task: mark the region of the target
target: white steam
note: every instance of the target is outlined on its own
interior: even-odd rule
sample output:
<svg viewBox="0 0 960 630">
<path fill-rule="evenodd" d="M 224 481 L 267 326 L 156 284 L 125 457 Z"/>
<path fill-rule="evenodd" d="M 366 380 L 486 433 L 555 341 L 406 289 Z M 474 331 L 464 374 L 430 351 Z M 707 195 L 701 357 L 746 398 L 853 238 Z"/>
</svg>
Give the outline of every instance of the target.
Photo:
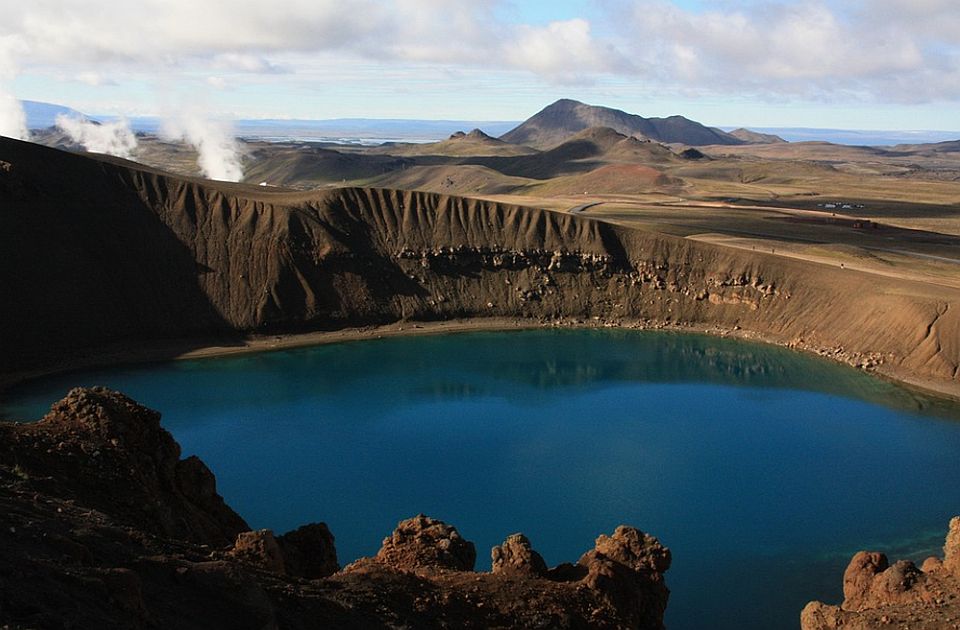
<svg viewBox="0 0 960 630">
<path fill-rule="evenodd" d="M 100 124 L 84 119 L 61 114 L 56 117 L 56 126 L 68 135 L 75 142 L 82 145 L 89 152 L 100 153 L 128 159 L 132 157 L 133 152 L 137 146 L 137 140 L 127 121 L 122 119 L 114 122 Z"/>
<path fill-rule="evenodd" d="M 19 100 L 11 94 L 5 91 L 0 84 L 0 136 L 5 136 L 25 140 L 29 139 L 29 134 L 26 122 L 26 116 Z"/>
<path fill-rule="evenodd" d="M 17 65 L 14 61 L 14 47 L 7 39 L 0 37 L 0 136 L 5 136 L 25 140 L 29 139 L 26 115 L 20 102 L 8 89 L 7 84 L 14 79 L 17 74 Z"/>
<path fill-rule="evenodd" d="M 198 153 L 198 164 L 205 177 L 216 180 L 239 182 L 243 175 L 239 148 L 234 138 L 231 124 L 208 119 L 198 113 L 186 113 L 165 121 L 160 134 L 167 139 L 184 141 L 193 147 Z"/>
</svg>

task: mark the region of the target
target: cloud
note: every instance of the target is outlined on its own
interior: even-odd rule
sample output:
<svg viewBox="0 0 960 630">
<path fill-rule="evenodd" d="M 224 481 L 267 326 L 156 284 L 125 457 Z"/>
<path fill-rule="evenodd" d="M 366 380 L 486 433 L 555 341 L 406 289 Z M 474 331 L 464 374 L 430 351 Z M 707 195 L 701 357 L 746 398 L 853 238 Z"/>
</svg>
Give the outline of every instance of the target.
<svg viewBox="0 0 960 630">
<path fill-rule="evenodd" d="M 127 121 L 122 119 L 114 122 L 100 124 L 81 118 L 61 114 L 56 117 L 56 126 L 63 131 L 75 142 L 81 145 L 89 152 L 100 153 L 128 159 L 132 157 L 133 152 L 137 146 L 136 138 Z"/>
<path fill-rule="evenodd" d="M 576 83 L 589 81 L 589 77 L 599 74 L 621 72 L 633 73 L 633 69 L 625 57 L 612 47 L 598 46 L 592 38 L 590 24 L 587 20 L 576 18 L 571 20 L 551 22 L 544 27 L 521 26 L 518 30 L 518 38 L 506 45 L 506 58 L 511 66 L 527 69 L 561 83 Z"/>
<path fill-rule="evenodd" d="M 108 85 L 117 85 L 117 82 L 111 79 L 104 77 L 101 73 L 89 71 L 84 71 L 76 74 L 75 79 L 80 82 L 93 87 L 98 87 Z"/>
<path fill-rule="evenodd" d="M 282 66 L 271 62 L 262 56 L 238 53 L 224 53 L 214 56 L 212 66 L 214 69 L 247 73 L 262 74 L 282 74 L 290 71 Z"/>
<path fill-rule="evenodd" d="M 374 74 L 378 84 L 363 88 L 379 94 L 418 88 L 398 76 L 419 73 L 413 82 L 455 71 L 482 71 L 494 77 L 532 77 L 531 90 L 546 84 L 628 85 L 664 93 L 863 102 L 913 103 L 960 100 L 960 4 L 955 0 L 702 0 L 691 10 L 677 0 L 617 0 L 589 3 L 589 16 L 532 23 L 519 23 L 516 3 L 509 0 L 286 0 L 282 7 L 257 0 L 143 0 L 121 3 L 110 0 L 32 0 L 7 4 L 0 26 L 0 58 L 5 42 L 23 68 L 35 75 L 76 77 L 93 85 L 104 85 L 120 76 L 147 84 L 159 77 L 170 85 L 200 79 L 216 90 L 223 85 L 286 85 L 302 94 L 329 79 L 313 69 L 339 66 L 332 73 Z"/>
<path fill-rule="evenodd" d="M 625 57 L 593 37 L 588 20 L 580 18 L 538 26 L 508 23 L 497 17 L 495 9 L 505 1 L 436 0 L 287 0 L 282 7 L 251 0 L 146 0 L 121 4 L 108 0 L 32 0 L 5 8 L 0 35 L 18 38 L 29 52 L 28 63 L 38 66 L 131 67 L 204 68 L 221 73 L 279 74 L 293 70 L 275 59 L 331 52 L 356 58 L 393 63 L 454 64 L 534 72 L 550 80 L 564 80 L 623 69 Z"/>
<path fill-rule="evenodd" d="M 686 10 L 664 0 L 638 0 L 627 4 L 621 28 L 632 35 L 634 56 L 643 59 L 653 78 L 665 84 L 680 83 L 722 93 L 765 93 L 771 95 L 797 95 L 813 98 L 853 97 L 896 102 L 959 98 L 960 6 L 951 0 L 859 0 L 843 3 L 823 0 L 763 1 L 744 4 L 715 4 L 716 8 L 699 11 Z"/>
</svg>

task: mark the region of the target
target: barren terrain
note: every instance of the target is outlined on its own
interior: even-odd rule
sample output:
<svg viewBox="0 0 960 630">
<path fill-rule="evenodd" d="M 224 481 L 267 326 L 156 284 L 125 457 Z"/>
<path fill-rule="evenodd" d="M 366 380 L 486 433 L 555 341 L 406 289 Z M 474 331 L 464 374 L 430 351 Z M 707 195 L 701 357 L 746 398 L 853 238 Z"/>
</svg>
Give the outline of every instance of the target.
<svg viewBox="0 0 960 630">
<path fill-rule="evenodd" d="M 0 286 L 10 299 L 0 314 L 0 386 L 41 373 L 106 363 L 233 352 L 382 335 L 539 326 L 615 326 L 693 330 L 760 340 L 819 354 L 948 398 L 960 399 L 960 156 L 954 142 L 883 149 L 812 143 L 789 144 L 743 131 L 724 133 L 666 118 L 660 131 L 683 130 L 702 143 L 718 137 L 728 144 L 667 144 L 629 129 L 589 126 L 600 120 L 643 127 L 641 120 L 565 105 L 578 116 L 568 121 L 555 111 L 498 140 L 474 130 L 434 144 L 345 147 L 315 143 L 242 142 L 247 184 L 212 182 L 196 178 L 195 154 L 181 146 L 142 136 L 135 163 L 0 138 Z M 303 581 L 293 534 L 242 533 L 246 526 L 215 496 L 202 463 L 178 460 L 167 438 L 149 437 L 164 448 L 163 471 L 128 469 L 166 483 L 160 520 L 137 513 L 130 494 L 120 508 L 72 469 L 127 434 L 125 414 L 147 417 L 151 413 L 109 392 L 73 392 L 36 430 L 0 425 L 10 444 L 53 445 L 24 459 L 10 450 L 0 462 L 0 478 L 11 536 L 57 536 L 8 559 L 17 569 L 2 580 L 33 576 L 36 592 L 60 603 L 45 609 L 40 597 L 0 603 L 4 619 L 41 624 L 78 605 L 92 622 L 118 618 L 150 627 L 176 618 L 168 599 L 196 587 L 226 608 L 246 602 L 249 619 L 291 621 L 307 609 L 318 619 L 350 623 L 466 623 L 658 626 L 665 596 L 658 576 L 651 599 L 625 601 L 611 577 L 635 575 L 599 561 L 600 545 L 568 573 L 545 574 L 525 541 L 510 538 L 500 550 L 501 560 L 518 563 L 525 577 L 432 572 L 437 567 L 407 566 L 407 555 L 437 551 L 382 549 L 383 558 L 359 563 L 320 583 Z M 921 571 L 874 557 L 841 609 L 812 603 L 803 614 L 805 627 L 856 627 L 918 619 L 931 628 L 956 621 L 956 575 L 932 562 Z M 446 525 L 419 517 L 400 525 L 392 540 L 403 542 L 405 528 L 435 532 L 446 550 L 457 538 Z M 130 575 L 89 557 L 108 547 L 138 568 Z M 509 594 L 520 588 L 536 606 L 519 607 Z M 620 562 L 650 579 L 650 566 Z M 106 605 L 80 594 L 91 584 Z M 428 589 L 430 601 L 409 598 L 414 589 Z M 618 531 L 620 547 L 630 548 L 631 533 Z M 103 436 L 84 437 L 101 420 Z M 528 144 L 507 142 L 519 136 L 535 139 Z"/>
</svg>

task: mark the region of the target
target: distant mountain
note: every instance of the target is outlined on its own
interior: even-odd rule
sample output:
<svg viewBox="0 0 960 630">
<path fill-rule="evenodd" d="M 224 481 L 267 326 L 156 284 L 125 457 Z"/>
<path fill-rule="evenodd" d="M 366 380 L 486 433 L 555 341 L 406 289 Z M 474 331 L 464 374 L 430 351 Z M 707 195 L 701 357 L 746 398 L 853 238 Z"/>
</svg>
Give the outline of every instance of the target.
<svg viewBox="0 0 960 630">
<path fill-rule="evenodd" d="M 787 141 L 777 135 L 762 133 L 743 128 L 740 128 L 730 132 L 729 134 L 749 144 L 775 144 L 786 143 Z"/>
<path fill-rule="evenodd" d="M 745 142 L 721 130 L 708 127 L 680 116 L 673 116 L 666 118 L 648 118 L 605 107 L 588 105 L 574 100 L 561 99 L 541 111 L 501 137 L 503 141 L 544 149 L 556 147 L 583 130 L 593 127 L 607 127 L 628 136 L 639 136 L 665 143 L 680 143 L 688 145 L 726 145 L 745 144 Z"/>
<path fill-rule="evenodd" d="M 788 127 L 772 128 L 760 128 L 754 127 L 755 131 L 767 134 L 775 134 L 792 143 L 797 142 L 824 141 L 836 144 L 859 146 L 889 146 L 904 145 L 915 146 L 957 140 L 960 135 L 960 131 L 932 130 L 927 131 L 867 130 L 819 128 L 792 128 Z"/>
<path fill-rule="evenodd" d="M 27 118 L 27 127 L 32 130 L 35 129 L 44 129 L 55 125 L 55 121 L 57 116 L 62 114 L 77 118 L 88 119 L 89 117 L 82 113 L 71 108 L 60 105 L 42 102 L 23 100 L 21 103 Z"/>
</svg>

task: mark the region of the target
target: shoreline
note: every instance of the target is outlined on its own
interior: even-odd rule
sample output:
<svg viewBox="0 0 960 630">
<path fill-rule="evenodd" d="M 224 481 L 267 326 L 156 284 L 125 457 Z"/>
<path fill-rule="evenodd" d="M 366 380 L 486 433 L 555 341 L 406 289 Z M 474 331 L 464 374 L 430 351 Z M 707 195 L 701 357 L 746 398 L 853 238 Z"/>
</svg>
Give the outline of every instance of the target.
<svg viewBox="0 0 960 630">
<path fill-rule="evenodd" d="M 308 332 L 267 335 L 252 335 L 229 340 L 203 339 L 184 339 L 142 344 L 136 349 L 111 347 L 84 357 L 66 361 L 38 370 L 0 374 L 0 397 L 11 387 L 34 379 L 88 369 L 233 356 L 356 341 L 395 337 L 452 334 L 458 333 L 548 329 L 614 329 L 702 334 L 722 338 L 730 338 L 776 346 L 830 360 L 893 383 L 914 393 L 948 403 L 960 403 L 960 383 L 948 383 L 938 379 L 919 377 L 900 367 L 881 363 L 864 367 L 857 356 L 844 355 L 828 349 L 785 340 L 738 327 L 731 329 L 713 325 L 664 322 L 643 319 L 614 321 L 574 318 L 542 321 L 538 319 L 493 317 L 427 321 L 406 320 L 393 323 Z"/>
</svg>

